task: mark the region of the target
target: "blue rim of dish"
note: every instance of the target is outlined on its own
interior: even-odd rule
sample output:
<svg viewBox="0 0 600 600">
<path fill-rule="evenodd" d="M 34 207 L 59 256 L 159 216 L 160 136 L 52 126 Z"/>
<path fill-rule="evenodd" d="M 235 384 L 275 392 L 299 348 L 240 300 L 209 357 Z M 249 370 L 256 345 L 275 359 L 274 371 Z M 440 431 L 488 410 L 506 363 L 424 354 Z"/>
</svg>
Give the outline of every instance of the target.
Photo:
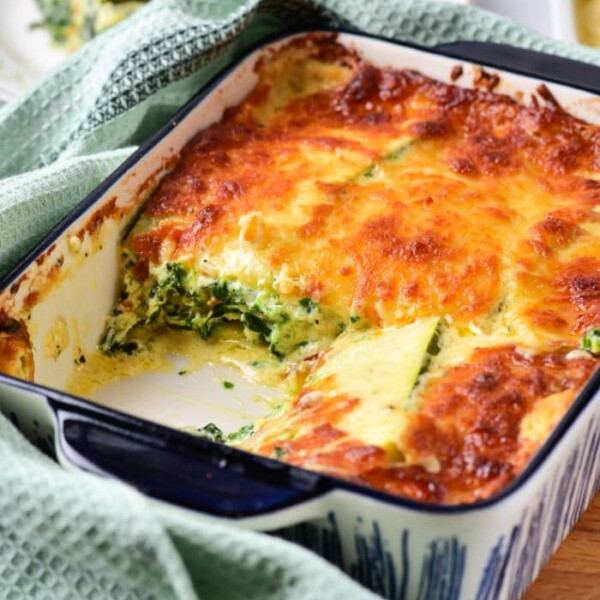
<svg viewBox="0 0 600 600">
<path fill-rule="evenodd" d="M 595 372 L 546 441 L 517 477 L 499 493 L 487 499 L 466 504 L 440 505 L 394 495 L 343 479 L 290 465 L 283 462 L 220 444 L 99 405 L 91 401 L 38 384 L 22 380 L 0 373 L 0 382 L 45 397 L 55 413 L 71 409 L 77 414 L 96 419 L 101 423 L 111 422 L 123 427 L 130 425 L 143 430 L 160 445 L 161 440 L 175 440 L 181 444 L 193 444 L 215 453 L 221 452 L 236 458 L 246 468 L 258 473 L 284 465 L 288 486 L 295 486 L 289 479 L 303 473 L 304 480 L 314 482 L 309 489 L 301 490 L 301 496 L 278 505 L 277 510 L 292 506 L 335 490 L 343 490 L 386 503 L 420 512 L 443 514 L 465 513 L 485 509 L 500 503 L 519 489 L 534 475 L 600 389 L 600 369 Z M 590 71 L 600 76 L 600 68 L 566 59 L 501 45 L 465 42 L 445 47 L 425 47 L 358 31 L 323 27 L 312 30 L 290 30 L 266 37 L 248 48 L 208 82 L 172 117 L 56 225 L 1 279 L 0 290 L 10 286 L 40 254 L 46 251 L 69 226 L 89 209 L 145 156 L 184 118 L 226 78 L 255 52 L 271 44 L 302 34 L 337 33 L 372 39 L 440 56 L 492 67 L 525 76 L 588 91 L 600 92 L 587 84 Z M 526 61 L 533 57 L 547 61 L 546 66 L 559 62 L 562 68 L 574 65 L 582 68 L 582 83 L 568 82 L 549 76 L 546 67 L 542 75 L 533 67 L 505 66 L 493 57 L 497 48 L 508 50 L 514 61 L 521 53 Z M 479 54 L 483 46 L 489 48 L 491 52 L 480 61 Z M 259 511 L 242 515 L 247 517 L 267 514 L 271 511 Z M 207 509 L 218 516 L 220 511 Z M 160 494 L 150 493 L 153 497 L 161 498 Z"/>
</svg>

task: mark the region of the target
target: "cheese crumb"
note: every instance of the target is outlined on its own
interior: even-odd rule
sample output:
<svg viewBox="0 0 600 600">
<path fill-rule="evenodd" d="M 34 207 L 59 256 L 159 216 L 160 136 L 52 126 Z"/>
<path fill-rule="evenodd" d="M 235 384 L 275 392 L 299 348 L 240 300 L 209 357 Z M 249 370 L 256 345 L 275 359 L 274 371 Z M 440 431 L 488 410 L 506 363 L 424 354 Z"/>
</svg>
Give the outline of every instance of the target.
<svg viewBox="0 0 600 600">
<path fill-rule="evenodd" d="M 69 250 L 74 254 L 78 254 L 80 252 L 81 248 L 81 242 L 80 238 L 76 235 L 73 235 L 68 238 L 68 242 L 67 242 Z"/>
</svg>

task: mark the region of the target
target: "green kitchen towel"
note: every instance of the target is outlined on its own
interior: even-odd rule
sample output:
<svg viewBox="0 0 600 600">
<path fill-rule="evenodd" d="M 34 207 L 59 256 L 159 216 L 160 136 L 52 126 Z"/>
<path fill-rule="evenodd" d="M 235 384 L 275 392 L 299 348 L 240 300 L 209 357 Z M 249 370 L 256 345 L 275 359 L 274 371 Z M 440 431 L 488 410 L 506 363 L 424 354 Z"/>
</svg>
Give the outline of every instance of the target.
<svg viewBox="0 0 600 600">
<path fill-rule="evenodd" d="M 344 26 L 426 45 L 469 39 L 502 42 L 600 64 L 600 53 L 577 46 L 553 41 L 490 13 L 448 3 L 408 0 L 155 0 L 118 26 L 88 44 L 32 90 L 0 110 L 0 274 L 6 270 L 162 123 L 211 76 L 261 38 L 290 26 Z M 204 599 L 285 599 L 370 598 L 374 596 L 316 556 L 277 538 L 199 519 L 161 507 L 125 485 L 86 474 L 64 471 L 23 439 L 9 422 L 0 417 L 0 598 L 57 599 L 199 598 Z"/>
</svg>

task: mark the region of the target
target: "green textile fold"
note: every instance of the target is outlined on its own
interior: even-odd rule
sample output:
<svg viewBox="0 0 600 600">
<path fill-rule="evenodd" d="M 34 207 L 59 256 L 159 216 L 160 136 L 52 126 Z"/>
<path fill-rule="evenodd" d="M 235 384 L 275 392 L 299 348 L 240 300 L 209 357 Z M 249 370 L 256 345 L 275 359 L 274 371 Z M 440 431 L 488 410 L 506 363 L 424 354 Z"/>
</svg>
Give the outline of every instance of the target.
<svg viewBox="0 0 600 600">
<path fill-rule="evenodd" d="M 121 24 L 86 45 L 30 91 L 0 109 L 0 275 L 5 272 L 56 223 L 218 71 L 266 36 L 293 27 L 347 27 L 429 46 L 463 40 L 500 42 L 600 64 L 600 53 L 575 45 L 554 41 L 491 13 L 449 3 L 415 0 L 154 0 Z M 283 599 L 370 598 L 375 597 L 315 555 L 280 539 L 165 509 L 120 483 L 62 469 L 23 439 L 8 421 L 0 417 L 0 598 L 55 599 L 80 598 Z"/>
</svg>

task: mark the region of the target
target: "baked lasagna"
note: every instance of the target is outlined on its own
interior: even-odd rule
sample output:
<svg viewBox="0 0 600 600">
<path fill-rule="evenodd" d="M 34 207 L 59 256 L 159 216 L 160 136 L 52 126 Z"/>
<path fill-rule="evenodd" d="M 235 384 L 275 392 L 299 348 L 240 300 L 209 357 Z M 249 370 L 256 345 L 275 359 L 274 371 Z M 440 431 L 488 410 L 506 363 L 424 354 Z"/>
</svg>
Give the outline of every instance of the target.
<svg viewBox="0 0 600 600">
<path fill-rule="evenodd" d="M 248 370 L 271 369 L 287 399 L 230 441 L 243 449 L 364 484 L 386 492 L 432 503 L 463 503 L 489 497 L 508 485 L 521 471 L 558 422 L 597 366 L 600 329 L 600 129 L 566 113 L 543 85 L 532 101 L 520 102 L 493 91 L 499 79 L 480 70 L 474 88 L 441 83 L 412 70 L 374 67 L 328 34 L 298 37 L 260 60 L 257 85 L 241 104 L 226 111 L 220 121 L 195 135 L 181 153 L 178 163 L 159 185 L 122 243 L 122 290 L 100 344 L 108 356 L 144 355 L 165 328 L 196 331 L 198 345 L 231 335 L 266 359 L 248 361 Z M 196 424 L 200 433 L 223 439 L 216 425 Z"/>
</svg>

